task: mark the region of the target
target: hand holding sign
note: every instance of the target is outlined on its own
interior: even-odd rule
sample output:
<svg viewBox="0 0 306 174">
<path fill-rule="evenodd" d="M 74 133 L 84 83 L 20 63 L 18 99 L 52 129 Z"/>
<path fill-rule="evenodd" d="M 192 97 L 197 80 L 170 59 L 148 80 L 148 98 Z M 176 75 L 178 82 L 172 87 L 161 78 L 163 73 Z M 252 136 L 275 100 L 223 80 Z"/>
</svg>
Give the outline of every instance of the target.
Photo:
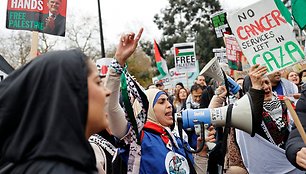
<svg viewBox="0 0 306 174">
<path fill-rule="evenodd" d="M 46 22 L 46 26 L 44 26 L 50 30 L 50 31 L 54 31 L 55 27 L 55 21 L 54 16 L 51 16 L 45 19 L 47 20 L 44 22 Z"/>
<path fill-rule="evenodd" d="M 120 41 L 117 47 L 116 54 L 115 52 L 115 57 L 118 61 L 121 66 L 124 66 L 127 59 L 133 54 L 137 47 L 138 43 L 139 39 L 140 40 L 143 30 L 143 28 L 141 28 L 138 33 L 135 39 L 134 40 L 135 35 L 136 34 L 132 32 L 127 34 L 123 34 L 120 39 Z"/>
</svg>

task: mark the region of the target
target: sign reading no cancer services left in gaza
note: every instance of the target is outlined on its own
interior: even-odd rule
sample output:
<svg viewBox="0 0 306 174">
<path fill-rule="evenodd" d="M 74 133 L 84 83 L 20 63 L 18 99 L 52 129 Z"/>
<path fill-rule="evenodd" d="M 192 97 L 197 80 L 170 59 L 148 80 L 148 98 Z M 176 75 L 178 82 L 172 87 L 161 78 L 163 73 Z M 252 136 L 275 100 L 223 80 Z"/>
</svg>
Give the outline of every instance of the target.
<svg viewBox="0 0 306 174">
<path fill-rule="evenodd" d="M 295 38 L 294 39 L 293 33 L 290 29 L 289 25 L 278 9 L 273 0 L 261 0 L 261 1 L 240 10 L 232 14 L 228 15 L 228 21 L 233 32 L 240 46 L 250 65 L 253 65 L 258 63 L 267 67 L 269 73 L 288 67 L 304 59 L 304 54 Z"/>
<path fill-rule="evenodd" d="M 174 44 L 174 51 L 175 67 L 178 73 L 179 72 L 195 72 L 197 71 L 196 62 L 195 47 L 195 43 L 176 43 L 178 44 Z"/>
</svg>

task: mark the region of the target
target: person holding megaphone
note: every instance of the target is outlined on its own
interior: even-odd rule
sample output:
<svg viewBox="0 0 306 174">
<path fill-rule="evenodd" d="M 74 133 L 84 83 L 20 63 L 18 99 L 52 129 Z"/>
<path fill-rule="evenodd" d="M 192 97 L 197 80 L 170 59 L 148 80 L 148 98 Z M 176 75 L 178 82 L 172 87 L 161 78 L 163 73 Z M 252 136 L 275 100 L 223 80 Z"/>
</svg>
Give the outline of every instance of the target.
<svg viewBox="0 0 306 174">
<path fill-rule="evenodd" d="M 207 147 L 205 146 L 198 153 L 194 155 L 184 148 L 189 144 L 171 132 L 171 128 L 174 123 L 172 114 L 173 110 L 172 104 L 169 101 L 168 96 L 164 91 L 157 89 L 149 89 L 144 91 L 142 87 L 132 78 L 125 68 L 126 61 L 135 50 L 143 30 L 142 28 L 137 35 L 130 33 L 122 35 L 118 44 L 114 60 L 108 70 L 106 80 L 111 90 L 110 103 L 108 106 L 110 129 L 114 136 L 118 138 L 119 144 L 118 155 L 124 161 L 123 165 L 127 168 L 127 173 L 191 173 L 206 173 L 207 163 Z M 215 132 L 213 126 L 210 126 L 208 137 L 205 137 L 205 141 L 214 142 L 215 140 L 214 136 Z M 119 95 L 121 94 L 124 104 L 124 109 L 119 104 Z M 198 146 L 203 145 L 204 135 L 198 141 Z"/>
<path fill-rule="evenodd" d="M 253 89 L 254 88 L 261 89 L 264 93 L 263 109 L 261 114 L 262 122 L 257 127 L 255 136 L 251 137 L 243 131 L 236 129 L 235 136 L 236 134 L 236 141 L 240 151 L 244 165 L 248 173 L 273 173 L 277 174 L 282 173 L 302 173 L 302 172 L 289 163 L 285 154 L 285 147 L 291 128 L 291 116 L 288 114 L 287 109 L 282 97 L 273 92 L 271 83 L 269 79 L 266 75 L 266 67 L 255 65 L 251 67 L 249 75 L 245 78 L 243 86 L 245 92 Z M 259 89 L 252 94 L 254 95 L 259 94 Z"/>
</svg>

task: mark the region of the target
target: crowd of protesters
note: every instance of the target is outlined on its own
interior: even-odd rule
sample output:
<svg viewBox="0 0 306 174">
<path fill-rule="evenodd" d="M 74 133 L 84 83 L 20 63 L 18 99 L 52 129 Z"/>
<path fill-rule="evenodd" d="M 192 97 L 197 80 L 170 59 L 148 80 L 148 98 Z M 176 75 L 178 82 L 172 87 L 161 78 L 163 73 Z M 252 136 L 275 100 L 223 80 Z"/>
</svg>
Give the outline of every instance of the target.
<svg viewBox="0 0 306 174">
<path fill-rule="evenodd" d="M 239 93 L 233 94 L 221 83 L 216 90 L 215 85 L 210 85 L 207 80 L 213 78 L 200 74 L 189 90 L 181 83 L 177 83 L 173 93 L 169 93 L 162 82 L 151 85 L 144 89 L 129 73 L 126 69 L 126 62 L 136 49 L 144 29 L 140 29 L 137 35 L 132 32 L 121 36 L 114 58 L 105 79 L 101 79 L 93 62 L 79 50 L 59 51 L 50 52 L 39 56 L 24 66 L 16 70 L 0 83 L 0 173 L 97 173 L 101 174 L 108 173 L 210 173 L 303 173 L 306 168 L 306 148 L 284 103 L 284 96 L 291 100 L 306 130 L 305 109 L 305 83 L 306 71 L 296 72 L 288 72 L 287 77 L 278 71 L 268 75 L 266 67 L 257 65 L 252 66 L 247 76 L 235 79 L 240 87 Z M 255 126 L 256 134 L 252 137 L 243 131 L 232 127 L 228 133 L 223 126 L 208 125 L 208 136 L 199 136 L 195 129 L 183 130 L 183 136 L 179 133 L 181 128 L 177 126 L 177 114 L 187 109 L 210 109 L 228 106 L 244 96 L 249 94 L 252 100 L 251 105 L 258 103 L 255 117 L 260 118 L 260 122 Z M 207 142 L 216 144 L 211 150 L 208 146 Z"/>
</svg>

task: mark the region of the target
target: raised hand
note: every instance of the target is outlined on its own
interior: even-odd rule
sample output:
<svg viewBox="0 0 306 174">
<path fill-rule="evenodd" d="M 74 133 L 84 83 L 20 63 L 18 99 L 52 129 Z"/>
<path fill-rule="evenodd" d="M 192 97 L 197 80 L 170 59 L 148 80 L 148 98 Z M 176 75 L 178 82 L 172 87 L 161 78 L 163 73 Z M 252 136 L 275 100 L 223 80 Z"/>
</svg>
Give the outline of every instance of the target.
<svg viewBox="0 0 306 174">
<path fill-rule="evenodd" d="M 127 34 L 123 34 L 120 39 L 120 41 L 117 47 L 116 54 L 115 52 L 115 57 L 118 61 L 121 66 L 124 66 L 126 62 L 127 59 L 133 54 L 137 47 L 139 41 L 141 37 L 143 30 L 143 28 L 141 28 L 138 33 L 136 37 L 135 38 L 135 33 L 132 32 Z"/>
<path fill-rule="evenodd" d="M 267 68 L 265 66 L 261 66 L 258 64 L 256 64 L 252 66 L 250 70 L 249 74 L 252 84 L 252 88 L 260 90 L 262 87 L 262 80 L 263 74 L 264 76 L 267 72 Z"/>
<path fill-rule="evenodd" d="M 53 17 L 50 17 L 46 18 L 46 19 L 45 23 L 46 21 L 46 26 L 45 27 L 49 29 L 51 31 L 53 31 L 55 28 L 55 21 Z"/>
</svg>

